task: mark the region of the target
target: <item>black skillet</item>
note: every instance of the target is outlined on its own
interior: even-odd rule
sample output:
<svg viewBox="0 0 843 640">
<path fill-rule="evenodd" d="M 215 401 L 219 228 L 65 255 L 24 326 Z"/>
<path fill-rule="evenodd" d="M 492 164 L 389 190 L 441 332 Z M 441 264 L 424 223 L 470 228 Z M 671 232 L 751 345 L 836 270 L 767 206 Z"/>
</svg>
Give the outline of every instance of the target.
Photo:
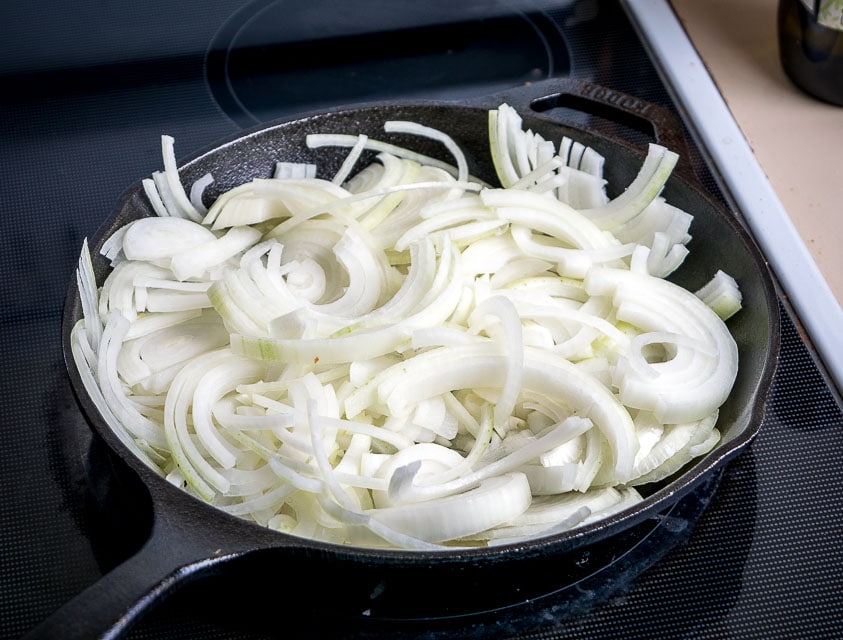
<svg viewBox="0 0 843 640">
<path fill-rule="evenodd" d="M 366 612 L 385 600 L 411 602 L 414 614 L 423 617 L 431 610 L 464 600 L 470 603 L 456 609 L 487 608 L 537 596 L 549 560 L 618 535 L 666 510 L 712 477 L 753 439 L 761 424 L 779 349 L 778 304 L 772 280 L 760 251 L 738 221 L 711 198 L 699 184 L 684 156 L 662 195 L 670 202 L 694 214 L 690 255 L 674 279 L 691 291 L 703 285 L 719 267 L 737 279 L 744 296 L 744 309 L 728 323 L 739 346 L 740 368 L 733 392 L 721 410 L 718 426 L 724 436 L 717 448 L 664 483 L 652 487 L 642 503 L 612 517 L 574 531 L 515 545 L 439 552 L 412 552 L 344 547 L 283 535 L 218 511 L 168 484 L 136 459 L 112 433 L 85 392 L 69 351 L 68 334 L 82 312 L 74 277 L 65 303 L 62 331 L 67 368 L 77 401 L 95 433 L 138 479 L 147 492 L 153 513 L 150 535 L 142 548 L 52 615 L 29 634 L 27 638 L 114 638 L 122 635 L 148 611 L 189 580 L 247 565 L 254 576 L 284 588 L 301 583 L 323 591 L 313 597 L 333 599 L 338 610 Z M 438 143 L 382 133 L 385 120 L 412 120 L 447 132 L 465 149 L 472 174 L 494 182 L 487 140 L 487 110 L 505 102 L 518 109 L 528 127 L 557 142 L 564 134 L 596 149 L 606 157 L 606 179 L 616 193 L 632 181 L 642 163 L 645 149 L 576 124 L 564 124 L 557 107 L 569 107 L 653 132 L 656 141 L 686 155 L 681 127 L 669 111 L 603 87 L 572 80 L 553 80 L 458 104 L 440 102 L 380 103 L 320 112 L 257 127 L 231 138 L 185 162 L 179 170 L 186 185 L 210 171 L 216 180 L 206 195 L 209 202 L 221 192 L 256 177 L 269 177 L 277 160 L 317 162 L 321 177 L 331 177 L 341 164 L 343 155 L 332 149 L 308 150 L 303 140 L 308 133 L 364 133 L 373 138 L 389 140 L 447 160 L 449 155 Z M 134 218 L 153 215 L 139 183 L 126 193 L 91 245 L 99 283 L 109 268 L 98 252 L 105 237 Z"/>
</svg>

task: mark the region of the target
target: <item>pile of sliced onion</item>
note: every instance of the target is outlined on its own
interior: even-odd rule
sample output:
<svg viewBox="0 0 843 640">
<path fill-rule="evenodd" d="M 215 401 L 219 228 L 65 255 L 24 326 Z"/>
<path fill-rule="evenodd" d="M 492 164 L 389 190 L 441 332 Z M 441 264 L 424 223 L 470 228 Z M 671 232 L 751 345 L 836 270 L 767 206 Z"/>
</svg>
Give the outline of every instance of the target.
<svg viewBox="0 0 843 640">
<path fill-rule="evenodd" d="M 126 446 L 175 485 L 222 510 L 285 533 L 347 545 L 420 549 L 503 544 L 562 532 L 625 509 L 642 499 L 635 486 L 666 478 L 718 444 L 717 411 L 730 392 L 738 367 L 736 347 L 724 321 L 741 308 L 739 285 L 721 270 L 699 292 L 690 292 L 664 279 L 684 261 L 692 215 L 665 202 L 660 193 L 676 162 L 676 154 L 653 143 L 636 179 L 615 198 L 606 196 L 602 156 L 567 137 L 554 143 L 524 128 L 520 116 L 506 104 L 489 113 L 490 151 L 500 184 L 496 187 L 471 176 L 461 148 L 446 134 L 415 123 L 386 121 L 384 129 L 439 141 L 454 158 L 450 164 L 361 135 L 329 132 L 308 137 L 310 147 L 334 146 L 346 159 L 333 179 L 317 178 L 315 166 L 279 162 L 274 177 L 253 180 L 218 196 L 207 208 L 201 197 L 211 175 L 184 189 L 177 171 L 172 138 L 162 137 L 164 169 L 143 183 L 156 216 L 135 220 L 107 239 L 102 250 L 114 268 L 98 288 L 86 242 L 77 269 L 84 316 L 73 329 L 73 354 L 90 396 Z M 377 153 L 373 163 L 358 167 L 365 149 Z"/>
</svg>

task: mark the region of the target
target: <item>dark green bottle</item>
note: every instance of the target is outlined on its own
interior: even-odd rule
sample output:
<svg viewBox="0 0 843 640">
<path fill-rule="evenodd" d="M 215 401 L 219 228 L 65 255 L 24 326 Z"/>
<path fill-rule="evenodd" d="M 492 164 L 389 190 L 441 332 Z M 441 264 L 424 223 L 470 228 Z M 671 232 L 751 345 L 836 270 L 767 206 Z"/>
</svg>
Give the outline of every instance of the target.
<svg viewBox="0 0 843 640">
<path fill-rule="evenodd" d="M 793 82 L 807 93 L 828 102 L 843 106 L 843 0 L 779 0 L 778 15 L 778 27 L 779 49 L 782 67 Z"/>
</svg>

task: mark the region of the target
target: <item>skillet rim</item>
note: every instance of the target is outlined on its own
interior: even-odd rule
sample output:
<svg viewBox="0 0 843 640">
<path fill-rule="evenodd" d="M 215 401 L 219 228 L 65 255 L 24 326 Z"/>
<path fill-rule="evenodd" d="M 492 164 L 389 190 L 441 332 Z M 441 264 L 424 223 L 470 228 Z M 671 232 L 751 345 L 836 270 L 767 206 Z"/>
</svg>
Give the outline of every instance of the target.
<svg viewBox="0 0 843 640">
<path fill-rule="evenodd" d="M 81 306 L 75 278 L 71 278 L 62 315 L 62 341 L 66 365 L 74 395 L 88 423 L 114 453 L 138 475 L 151 498 L 154 513 L 162 503 L 174 502 L 179 508 L 190 508 L 255 537 L 255 549 L 284 547 L 329 555 L 337 559 L 417 565 L 433 560 L 446 564 L 473 561 L 505 562 L 515 558 L 570 551 L 621 532 L 664 510 L 686 495 L 723 465 L 742 452 L 758 433 L 764 420 L 766 405 L 775 374 L 780 346 L 780 323 L 778 302 L 773 277 L 759 248 L 745 226 L 684 170 L 671 176 L 669 184 L 680 183 L 712 208 L 729 227 L 746 251 L 759 276 L 767 309 L 769 338 L 764 351 L 761 374 L 754 382 L 752 400 L 746 411 L 746 423 L 736 436 L 671 476 L 670 480 L 639 503 L 593 523 L 565 532 L 520 542 L 488 547 L 456 547 L 452 549 L 428 551 L 350 546 L 299 537 L 269 529 L 219 510 L 169 483 L 149 468 L 123 445 L 93 405 L 83 387 L 70 351 L 69 334 L 75 321 L 81 316 Z M 374 102 L 344 107 L 324 109 L 256 125 L 222 138 L 189 155 L 178 163 L 180 176 L 189 172 L 205 160 L 245 141 L 287 128 L 300 127 L 327 117 L 406 109 L 442 109 L 480 112 L 496 106 L 511 96 L 519 97 L 518 90 L 458 103 L 429 100 Z M 98 250 L 107 237 L 131 218 L 123 219 L 122 211 L 143 193 L 139 179 L 124 191 L 112 212 L 99 227 L 90 246 L 98 281 L 103 275 Z M 536 112 L 522 114 L 526 120 L 543 121 L 549 126 L 567 129 L 604 140 L 606 144 L 622 147 L 643 159 L 643 152 L 628 143 Z M 554 82 L 545 87 L 531 88 L 529 105 L 553 95 L 560 83 Z M 146 212 L 154 216 L 147 204 Z"/>
</svg>

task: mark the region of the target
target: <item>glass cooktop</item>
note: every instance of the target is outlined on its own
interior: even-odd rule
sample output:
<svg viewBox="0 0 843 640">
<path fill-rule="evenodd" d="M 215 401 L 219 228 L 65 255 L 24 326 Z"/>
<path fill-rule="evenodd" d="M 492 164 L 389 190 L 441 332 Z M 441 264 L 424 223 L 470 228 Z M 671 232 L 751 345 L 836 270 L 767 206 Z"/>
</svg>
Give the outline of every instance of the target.
<svg viewBox="0 0 843 640">
<path fill-rule="evenodd" d="M 618 0 L 407 1 L 263 0 L 112 3 L 95 0 L 47 3 L 5 3 L 0 12 L 1 149 L 0 206 L 3 238 L 0 321 L 2 412 L 0 458 L 0 638 L 18 638 L 135 551 L 149 529 L 149 507 L 131 487 L 133 481 L 103 453 L 76 407 L 65 373 L 59 334 L 61 309 L 83 238 L 93 236 L 126 187 L 160 167 L 160 135 L 171 134 L 183 156 L 245 128 L 315 109 L 401 98 L 465 99 L 548 78 L 578 78 L 658 104 L 683 116 Z M 841 513 L 843 412 L 784 298 L 781 359 L 760 434 L 740 457 L 671 509 L 618 537 L 557 560 L 536 581 L 504 585 L 493 605 L 467 596 L 459 607 L 443 603 L 423 616 L 397 603 L 356 614 L 320 594 L 319 582 L 280 574 L 277 599 L 254 587 L 245 566 L 188 584 L 131 630 L 130 638 L 546 638 L 828 638 L 843 626 L 841 552 L 837 530 Z M 690 164 L 711 195 L 730 206 L 730 198 L 686 122 Z M 589 114 L 568 113 L 567 117 L 639 145 L 649 133 Z"/>
</svg>

